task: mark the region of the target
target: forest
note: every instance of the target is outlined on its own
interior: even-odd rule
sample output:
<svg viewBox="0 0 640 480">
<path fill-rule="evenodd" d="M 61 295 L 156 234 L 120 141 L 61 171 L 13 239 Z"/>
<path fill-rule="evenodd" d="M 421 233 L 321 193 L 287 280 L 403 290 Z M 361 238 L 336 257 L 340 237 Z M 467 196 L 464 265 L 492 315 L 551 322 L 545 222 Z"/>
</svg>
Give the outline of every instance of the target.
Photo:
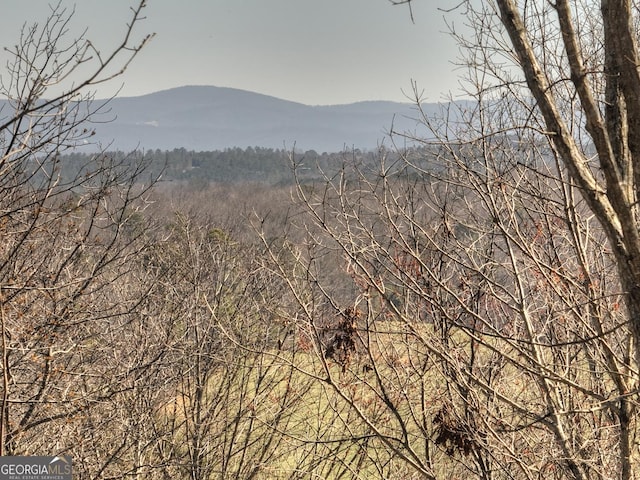
<svg viewBox="0 0 640 480">
<path fill-rule="evenodd" d="M 577 479 L 640 479 L 639 425 L 640 335 L 640 79 L 636 25 L 639 15 L 636 2 L 539 1 L 461 2 L 474 36 L 458 37 L 468 70 L 466 82 L 475 102 L 443 104 L 441 114 L 422 117 L 422 132 L 393 132 L 377 151 L 303 152 L 255 148 L 196 153 L 188 149 L 89 153 L 79 148 L 92 140 L 92 117 L 102 108 L 91 88 L 120 75 L 150 38 L 134 36 L 146 2 L 132 9 L 125 39 L 110 53 L 96 51 L 86 38 L 67 39 L 67 14 L 54 7 L 47 22 L 26 28 L 7 68 L 12 80 L 0 83 L 13 108 L 0 113 L 0 456 L 70 455 L 77 479 Z"/>
<path fill-rule="evenodd" d="M 291 185 L 294 179 L 292 173 L 293 168 L 297 167 L 299 177 L 307 180 L 322 179 L 322 173 L 335 174 L 342 168 L 347 154 L 349 161 L 361 164 L 372 164 L 376 162 L 378 152 L 355 150 L 329 153 L 325 152 L 320 154 L 313 150 L 301 152 L 259 147 L 241 148 L 237 147 L 218 151 L 194 151 L 183 148 L 166 151 L 159 150 L 126 152 L 120 151 L 109 151 L 100 153 L 128 163 L 144 159 L 147 175 L 162 182 L 177 182 L 188 183 L 196 188 L 210 183 L 223 184 L 235 184 L 256 182 L 267 185 Z M 61 176 L 73 176 L 91 164 L 97 154 L 74 151 L 61 155 Z M 291 153 L 295 153 L 295 158 L 291 159 Z M 381 145 L 380 150 L 386 151 Z"/>
</svg>

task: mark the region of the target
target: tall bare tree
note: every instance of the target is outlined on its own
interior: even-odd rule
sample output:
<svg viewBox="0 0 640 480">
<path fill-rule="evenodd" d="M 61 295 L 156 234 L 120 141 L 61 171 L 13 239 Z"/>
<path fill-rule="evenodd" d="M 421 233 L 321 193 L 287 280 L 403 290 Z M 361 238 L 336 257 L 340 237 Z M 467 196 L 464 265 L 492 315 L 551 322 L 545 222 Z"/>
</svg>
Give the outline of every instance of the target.
<svg viewBox="0 0 640 480">
<path fill-rule="evenodd" d="M 412 149 L 383 152 L 376 168 L 349 158 L 342 173 L 327 177 L 324 186 L 299 184 L 298 196 L 310 215 L 300 222 L 309 235 L 303 248 L 290 243 L 294 265 L 285 266 L 273 255 L 297 302 L 294 315 L 318 362 L 306 373 L 320 380 L 328 397 L 336 399 L 336 410 L 353 412 L 347 433 L 355 449 L 367 435 L 367 452 L 385 450 L 389 463 L 399 462 L 420 478 L 538 478 L 637 478 L 639 470 L 636 443 L 638 371 L 640 358 L 638 296 L 638 133 L 637 6 L 632 2 L 503 1 L 458 3 L 473 33 L 458 37 L 469 72 L 468 92 L 475 100 L 453 104 L 436 119 L 421 114 L 424 132 L 400 133 L 404 144 L 413 140 Z M 327 272 L 337 265 L 352 283 L 347 289 Z"/>
<path fill-rule="evenodd" d="M 23 28 L 19 42 L 8 50 L 10 57 L 0 88 L 4 100 L 0 116 L 0 228 L 2 239 L 0 250 L 0 346 L 2 370 L 0 409 L 0 455 L 72 453 L 80 473 L 97 477 L 119 454 L 129 432 L 119 437 L 119 427 L 126 424 L 118 415 L 118 400 L 140 385 L 146 363 L 152 361 L 154 348 L 121 357 L 126 341 L 141 325 L 139 308 L 151 281 L 135 272 L 131 259 L 143 252 L 148 244 L 144 230 L 133 228 L 138 212 L 146 207 L 145 198 L 153 180 L 144 174 L 144 162 L 97 154 L 84 165 L 64 165 L 59 158 L 67 149 L 89 143 L 93 132 L 91 122 L 104 106 L 104 102 L 94 102 L 94 87 L 118 76 L 150 38 L 136 33 L 145 3 L 141 0 L 133 9 L 121 41 L 109 52 L 100 51 L 84 36 L 69 38 L 73 16 L 58 3 L 43 22 Z M 118 432 L 106 440 L 105 431 Z"/>
</svg>

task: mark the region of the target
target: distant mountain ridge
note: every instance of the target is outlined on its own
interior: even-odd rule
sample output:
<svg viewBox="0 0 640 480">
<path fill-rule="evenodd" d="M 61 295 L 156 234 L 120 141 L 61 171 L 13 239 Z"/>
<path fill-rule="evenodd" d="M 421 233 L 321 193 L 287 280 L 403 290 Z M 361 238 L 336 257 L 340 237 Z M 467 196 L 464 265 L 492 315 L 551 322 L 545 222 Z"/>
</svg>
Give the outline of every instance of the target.
<svg viewBox="0 0 640 480">
<path fill-rule="evenodd" d="M 382 101 L 366 101 L 343 105 L 323 106 L 311 106 L 239 89 L 210 86 L 185 86 L 136 97 L 121 97 L 108 101 L 108 112 L 102 114 L 96 126 L 96 140 L 112 149 L 129 150 L 136 148 L 170 150 L 178 147 L 199 151 L 254 146 L 273 148 L 291 148 L 295 145 L 299 149 L 333 152 L 352 147 L 363 149 L 375 148 L 387 135 L 392 125 L 396 131 L 412 131 L 416 129 L 418 112 L 413 104 Z M 422 107 L 434 112 L 438 104 L 428 104 Z"/>
</svg>

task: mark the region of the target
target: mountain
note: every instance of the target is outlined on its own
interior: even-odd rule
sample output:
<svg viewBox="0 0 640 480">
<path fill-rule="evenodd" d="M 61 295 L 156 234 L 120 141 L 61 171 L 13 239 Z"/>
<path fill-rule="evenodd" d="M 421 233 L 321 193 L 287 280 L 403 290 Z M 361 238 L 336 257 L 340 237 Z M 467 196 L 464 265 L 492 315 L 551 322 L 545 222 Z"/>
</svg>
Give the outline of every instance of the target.
<svg viewBox="0 0 640 480">
<path fill-rule="evenodd" d="M 186 86 L 137 97 L 123 97 L 110 100 L 96 125 L 96 139 L 104 145 L 110 144 L 110 149 L 132 150 L 137 147 L 148 149 L 171 149 L 183 147 L 192 150 L 217 150 L 226 148 L 255 146 L 275 148 L 291 148 L 295 145 L 298 149 L 334 152 L 353 147 L 363 149 L 374 148 L 387 136 L 392 124 L 395 131 L 415 131 L 418 113 L 412 104 L 381 101 L 371 101 L 331 106 L 311 106 L 243 90 L 210 86 Z M 437 107 L 436 103 L 422 106 L 433 112 Z"/>
</svg>

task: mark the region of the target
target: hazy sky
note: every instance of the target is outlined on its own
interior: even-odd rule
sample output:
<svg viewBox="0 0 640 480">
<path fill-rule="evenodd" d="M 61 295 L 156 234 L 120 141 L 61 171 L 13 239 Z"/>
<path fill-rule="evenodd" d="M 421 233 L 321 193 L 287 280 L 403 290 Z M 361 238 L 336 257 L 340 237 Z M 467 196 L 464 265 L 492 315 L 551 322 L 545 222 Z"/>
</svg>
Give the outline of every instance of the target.
<svg viewBox="0 0 640 480">
<path fill-rule="evenodd" d="M 413 24 L 406 6 L 393 6 L 386 0 L 148 0 L 145 21 L 138 25 L 138 35 L 155 31 L 156 36 L 131 66 L 126 74 L 104 91 L 108 95 L 124 83 L 121 95 L 138 95 L 182 85 L 211 85 L 241 88 L 309 104 L 335 104 L 366 100 L 385 100 L 406 101 L 403 91 L 410 92 L 413 79 L 423 91 L 425 101 L 439 101 L 447 92 L 458 93 L 458 73 L 452 63 L 458 58 L 458 48 L 446 32 L 445 15 L 439 8 L 451 8 L 459 1 L 453 0 L 415 0 Z M 72 25 L 73 32 L 88 28 L 88 37 L 105 50 L 120 38 L 134 0 L 62 0 L 62 4 L 76 10 Z M 49 4 L 58 0 L 4 0 L 0 32 L 0 45 L 8 46 L 16 44 L 22 24 L 43 20 L 49 11 Z M 446 17 L 458 25 L 461 19 L 450 14 Z"/>
</svg>

